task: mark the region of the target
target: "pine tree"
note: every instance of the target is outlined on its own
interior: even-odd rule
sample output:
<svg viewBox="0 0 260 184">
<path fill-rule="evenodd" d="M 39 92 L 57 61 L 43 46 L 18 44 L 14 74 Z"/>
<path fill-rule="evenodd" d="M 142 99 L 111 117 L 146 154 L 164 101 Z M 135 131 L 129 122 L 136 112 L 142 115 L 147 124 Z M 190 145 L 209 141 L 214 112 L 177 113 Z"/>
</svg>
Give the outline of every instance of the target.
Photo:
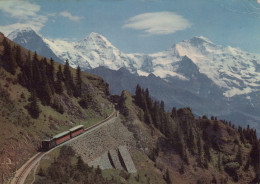
<svg viewBox="0 0 260 184">
<path fill-rule="evenodd" d="M 253 165 L 255 165 L 256 179 L 255 177 L 256 183 L 260 183 L 260 146 L 259 141 L 256 141 L 255 145 L 256 149 L 255 150 L 256 152 L 254 156 L 254 161 L 257 162 Z"/>
<path fill-rule="evenodd" d="M 41 78 L 43 80 L 39 81 L 39 85 L 41 86 L 41 90 L 38 90 L 38 95 L 41 100 L 42 104 L 45 105 L 49 105 L 51 100 L 53 90 L 52 92 L 52 90 L 50 86 L 50 82 L 47 76 L 48 71 L 48 64 L 46 58 L 44 58 L 44 59 L 40 61 L 39 66 L 40 66 Z"/>
<path fill-rule="evenodd" d="M 56 75 L 55 89 L 57 94 L 61 94 L 63 92 L 62 81 L 64 80 L 63 77 L 64 79 L 61 66 L 60 64 L 57 72 Z"/>
<path fill-rule="evenodd" d="M 217 167 L 220 172 L 222 171 L 222 158 L 220 154 L 220 151 L 218 154 Z"/>
<path fill-rule="evenodd" d="M 22 58 L 20 57 L 22 57 L 21 54 L 21 50 L 20 46 L 16 46 L 15 49 L 15 60 L 19 67 L 20 65 L 20 67 L 23 66 Z"/>
<path fill-rule="evenodd" d="M 161 124 L 160 119 L 159 109 L 159 105 L 158 101 L 154 101 L 152 112 L 151 114 L 152 116 L 153 123 L 156 128 L 159 128 Z"/>
<path fill-rule="evenodd" d="M 74 94 L 75 86 L 74 84 L 72 75 L 70 69 L 69 62 L 67 59 L 66 62 L 64 66 L 64 72 L 63 70 L 64 77 L 64 81 L 67 91 L 68 95 L 72 96 Z"/>
<path fill-rule="evenodd" d="M 172 108 L 171 116 L 172 118 L 176 118 L 177 116 L 177 111 L 175 107 Z"/>
<path fill-rule="evenodd" d="M 49 65 L 46 61 L 46 65 L 47 69 L 46 67 L 46 72 L 48 80 L 48 82 L 52 92 L 53 93 L 55 89 L 55 84 L 54 77 L 55 73 L 54 75 L 55 70 L 54 67 L 54 62 L 52 58 L 51 57 L 50 63 Z"/>
<path fill-rule="evenodd" d="M 165 133 L 165 118 L 164 113 L 165 115 L 164 105 L 164 101 L 161 101 L 160 104 L 159 111 L 160 123 L 161 123 L 159 128 L 162 133 Z"/>
<path fill-rule="evenodd" d="M 79 171 L 84 171 L 85 169 L 85 165 L 80 155 L 78 158 L 77 165 L 77 169 L 81 170 Z"/>
<path fill-rule="evenodd" d="M 242 161 L 243 161 L 242 155 L 241 146 L 239 145 L 238 151 L 236 157 L 237 162 L 241 165 L 240 166 L 242 165 Z"/>
<path fill-rule="evenodd" d="M 197 142 L 198 152 L 198 163 L 199 167 L 202 167 L 203 165 L 203 156 L 202 145 L 202 141 L 200 137 L 199 137 Z"/>
<path fill-rule="evenodd" d="M 144 120 L 147 124 L 151 124 L 152 122 L 151 114 L 150 113 L 147 107 L 146 107 L 144 111 Z"/>
<path fill-rule="evenodd" d="M 135 99 L 135 101 L 138 106 L 141 107 L 141 98 L 142 100 L 141 88 L 139 84 L 136 86 Z"/>
<path fill-rule="evenodd" d="M 184 174 L 185 170 L 183 162 L 181 162 L 181 166 L 179 170 L 180 175 L 181 174 Z"/>
<path fill-rule="evenodd" d="M 27 87 L 29 91 L 30 91 L 32 87 L 31 88 L 32 84 L 32 65 L 30 51 L 28 51 L 28 54 L 25 62 L 21 67 L 21 73 L 18 75 L 19 83 L 23 86 Z"/>
<path fill-rule="evenodd" d="M 34 90 L 33 92 L 32 90 L 31 95 L 31 102 L 26 106 L 28 111 L 32 118 L 37 119 L 39 117 L 40 111 L 37 101 L 37 98 Z"/>
<path fill-rule="evenodd" d="M 140 106 L 143 110 L 144 112 L 146 108 L 147 110 L 147 105 L 145 95 L 144 89 L 141 89 L 141 97 Z"/>
<path fill-rule="evenodd" d="M 33 57 L 32 64 L 32 89 L 35 89 L 37 94 L 41 91 L 42 86 L 41 85 L 42 77 L 41 73 L 42 74 L 40 70 L 39 62 L 37 53 L 35 52 Z"/>
<path fill-rule="evenodd" d="M 74 94 L 78 97 L 82 96 L 81 95 L 82 84 L 81 71 L 80 67 L 78 65 L 76 72 L 76 91 L 75 89 L 76 94 Z"/>
<path fill-rule="evenodd" d="M 168 169 L 167 168 L 165 175 L 164 176 L 164 180 L 165 180 L 167 184 L 172 184 L 172 183 L 169 173 Z"/>
<path fill-rule="evenodd" d="M 204 144 L 203 146 L 206 160 L 209 161 L 211 160 L 210 149 L 209 145 L 208 144 Z"/>
<path fill-rule="evenodd" d="M 4 48 L 3 61 L 3 66 L 5 69 L 7 71 L 14 75 L 16 71 L 17 65 L 16 61 L 15 60 L 14 56 L 10 43 L 9 44 L 6 38 L 4 38 L 3 43 Z"/>
<path fill-rule="evenodd" d="M 147 106 L 149 111 L 151 112 L 153 107 L 153 102 L 151 97 L 150 96 L 148 88 L 147 87 L 145 91 L 145 95 Z"/>
<path fill-rule="evenodd" d="M 245 144 L 245 138 L 243 132 L 243 130 L 241 126 L 238 126 L 238 130 L 240 137 L 241 142 L 244 144 Z"/>
<path fill-rule="evenodd" d="M 49 77 L 51 80 L 52 81 L 54 81 L 54 62 L 52 58 L 50 59 L 50 63 L 48 71 Z"/>
<path fill-rule="evenodd" d="M 190 150 L 191 154 L 193 154 L 193 156 L 196 152 L 197 148 L 195 140 L 194 131 L 192 127 L 191 127 L 188 132 L 187 142 L 189 150 Z"/>
<path fill-rule="evenodd" d="M 182 129 L 181 130 L 180 126 L 179 124 L 177 128 L 176 139 L 172 141 L 175 141 L 175 145 L 177 145 L 175 147 L 180 155 L 183 161 L 187 163 L 187 164 L 189 163 L 188 159 L 187 150 L 186 152 L 186 147 L 184 139 L 184 135 Z"/>
<path fill-rule="evenodd" d="M 252 163 L 254 166 L 256 168 L 260 161 L 259 159 L 259 155 L 260 151 L 258 141 L 256 141 L 252 144 L 252 148 L 250 154 L 250 155 L 252 162 Z"/>
<path fill-rule="evenodd" d="M 259 183 L 260 181 L 260 147 L 259 142 L 260 141 L 256 140 L 252 143 L 252 148 L 250 153 L 251 161 L 251 162 L 254 167 L 256 175 L 255 182 L 255 183 Z"/>
<path fill-rule="evenodd" d="M 160 110 L 163 114 L 165 112 L 164 101 L 161 101 L 160 106 Z"/>
</svg>

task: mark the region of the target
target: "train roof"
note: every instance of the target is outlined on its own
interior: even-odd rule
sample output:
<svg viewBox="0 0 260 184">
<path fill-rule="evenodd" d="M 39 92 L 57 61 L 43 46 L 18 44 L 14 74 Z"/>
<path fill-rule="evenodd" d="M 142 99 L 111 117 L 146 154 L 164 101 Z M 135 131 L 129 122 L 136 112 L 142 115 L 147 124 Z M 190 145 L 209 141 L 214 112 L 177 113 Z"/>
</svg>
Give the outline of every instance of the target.
<svg viewBox="0 0 260 184">
<path fill-rule="evenodd" d="M 47 138 L 42 141 L 44 142 L 49 142 L 53 140 L 53 138 Z"/>
<path fill-rule="evenodd" d="M 84 127 L 84 125 L 79 125 L 74 127 L 70 129 L 68 130 L 70 131 L 75 131 L 76 130 Z"/>
<path fill-rule="evenodd" d="M 65 135 L 70 133 L 70 131 L 65 131 L 63 132 L 58 134 L 52 137 L 55 138 L 53 139 L 59 138 Z"/>
</svg>

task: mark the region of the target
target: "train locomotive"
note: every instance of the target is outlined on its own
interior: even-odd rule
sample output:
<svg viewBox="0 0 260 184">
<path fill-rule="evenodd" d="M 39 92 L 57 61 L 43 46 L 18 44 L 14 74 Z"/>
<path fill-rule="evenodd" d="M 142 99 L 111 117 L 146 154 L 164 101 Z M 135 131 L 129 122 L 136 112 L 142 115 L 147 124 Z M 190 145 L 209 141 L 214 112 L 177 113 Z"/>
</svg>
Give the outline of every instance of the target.
<svg viewBox="0 0 260 184">
<path fill-rule="evenodd" d="M 58 145 L 75 137 L 83 133 L 84 131 L 84 127 L 83 125 L 79 125 L 77 126 L 72 128 L 67 131 L 65 131 L 56 135 L 51 138 L 43 140 L 42 143 L 42 150 L 45 151 L 49 150 Z"/>
</svg>

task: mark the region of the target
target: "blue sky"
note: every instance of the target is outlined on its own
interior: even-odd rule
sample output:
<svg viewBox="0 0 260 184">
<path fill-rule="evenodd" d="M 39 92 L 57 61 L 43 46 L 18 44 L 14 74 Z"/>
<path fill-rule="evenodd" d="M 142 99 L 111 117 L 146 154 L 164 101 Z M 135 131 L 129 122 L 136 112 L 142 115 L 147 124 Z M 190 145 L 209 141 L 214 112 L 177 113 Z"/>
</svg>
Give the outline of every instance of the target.
<svg viewBox="0 0 260 184">
<path fill-rule="evenodd" d="M 155 0 L 80 0 L 76 1 L 70 0 L 47 0 L 25 1 L 5 0 L 0 2 L 0 31 L 7 35 L 11 31 L 20 28 L 30 26 L 45 37 L 52 39 L 64 39 L 70 41 L 80 40 L 92 32 L 96 32 L 106 37 L 111 43 L 122 51 L 129 53 L 133 52 L 152 53 L 165 50 L 174 44 L 191 38 L 195 36 L 203 36 L 219 45 L 237 47 L 249 52 L 260 53 L 260 0 Z"/>
</svg>

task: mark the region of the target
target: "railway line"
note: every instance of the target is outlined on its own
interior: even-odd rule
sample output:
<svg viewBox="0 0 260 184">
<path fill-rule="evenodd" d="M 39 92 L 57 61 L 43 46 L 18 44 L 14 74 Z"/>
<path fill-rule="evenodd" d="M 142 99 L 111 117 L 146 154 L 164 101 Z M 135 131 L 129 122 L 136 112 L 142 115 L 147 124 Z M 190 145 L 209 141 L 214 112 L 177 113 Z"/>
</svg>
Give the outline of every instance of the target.
<svg viewBox="0 0 260 184">
<path fill-rule="evenodd" d="M 22 170 L 19 175 L 20 176 L 17 176 L 15 183 L 15 184 L 19 184 L 25 182 L 21 179 L 25 178 L 23 177 L 27 172 L 25 171 L 30 170 L 32 169 L 30 169 L 34 162 L 35 162 L 44 155 L 44 152 L 40 152 L 36 154 L 33 158 L 28 161 L 22 169 Z"/>
<path fill-rule="evenodd" d="M 79 137 L 80 137 L 85 134 L 94 129 L 100 127 L 107 122 L 113 118 L 118 116 L 118 112 L 114 110 L 112 114 L 110 116 L 96 124 L 92 126 L 85 129 L 84 133 L 78 136 L 73 138 L 68 141 L 61 144 L 45 152 L 39 152 L 36 154 L 21 167 L 16 173 L 14 178 L 12 179 L 11 184 L 22 184 L 24 183 L 26 178 L 30 172 L 32 168 L 34 168 L 44 155 L 59 147 L 64 145 L 68 143 L 69 142 L 73 141 Z"/>
</svg>

